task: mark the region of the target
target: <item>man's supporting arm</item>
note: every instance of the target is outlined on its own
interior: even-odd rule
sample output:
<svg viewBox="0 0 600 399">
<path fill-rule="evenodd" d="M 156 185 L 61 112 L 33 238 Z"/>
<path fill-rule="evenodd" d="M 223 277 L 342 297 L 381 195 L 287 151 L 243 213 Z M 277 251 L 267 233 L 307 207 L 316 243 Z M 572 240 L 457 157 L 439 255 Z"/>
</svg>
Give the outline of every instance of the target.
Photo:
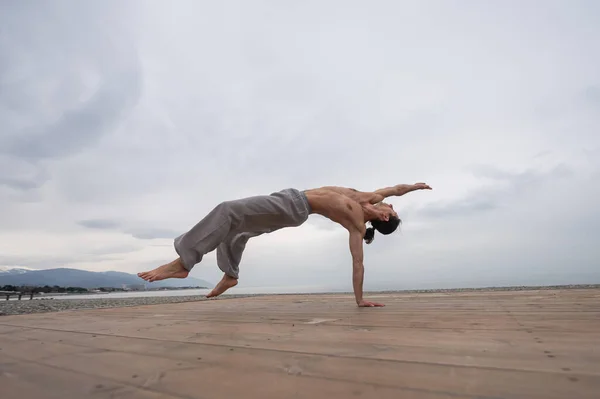
<svg viewBox="0 0 600 399">
<path fill-rule="evenodd" d="M 359 230 L 354 230 L 350 232 L 350 251 L 352 256 L 353 268 L 352 276 L 353 282 L 353 287 L 356 301 L 358 305 L 362 301 L 363 291 L 364 268 L 363 261 L 363 247 L 361 234 Z"/>
<path fill-rule="evenodd" d="M 356 302 L 359 307 L 385 306 L 382 304 L 366 301 L 363 298 L 364 265 L 363 264 L 363 245 L 362 241 L 363 237 L 360 231 L 357 229 L 350 231 L 349 243 L 353 262 L 353 273 L 352 271 L 353 286 Z"/>
</svg>

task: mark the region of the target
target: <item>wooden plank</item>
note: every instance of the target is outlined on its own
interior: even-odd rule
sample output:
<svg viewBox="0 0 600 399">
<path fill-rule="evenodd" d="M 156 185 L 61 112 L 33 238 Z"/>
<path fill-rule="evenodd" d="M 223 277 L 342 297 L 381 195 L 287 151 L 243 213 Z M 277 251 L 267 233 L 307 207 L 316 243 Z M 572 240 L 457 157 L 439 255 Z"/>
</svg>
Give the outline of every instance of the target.
<svg viewBox="0 0 600 399">
<path fill-rule="evenodd" d="M 3 356 L 10 356 L 21 360 L 34 361 L 38 361 L 47 357 L 53 357 L 67 354 L 85 352 L 96 352 L 104 350 L 102 349 L 85 346 L 78 346 L 63 344 L 62 339 L 58 339 L 54 342 L 42 333 L 41 339 L 30 338 L 16 333 L 14 336 L 8 336 L 0 337 L 0 354 Z"/>
<path fill-rule="evenodd" d="M 95 328 L 98 333 L 104 317 L 111 319 L 115 327 L 131 325 L 139 325 L 144 328 L 170 321 L 199 321 L 244 324 L 260 323 L 283 324 L 310 324 L 317 320 L 325 320 L 324 324 L 361 327 L 385 327 L 403 329 L 412 328 L 467 331 L 471 330 L 520 331 L 530 330 L 576 332 L 597 329 L 600 324 L 600 313 L 579 314 L 575 317 L 547 316 L 543 318 L 539 315 L 493 315 L 485 317 L 466 314 L 448 314 L 439 318 L 434 315 L 413 317 L 400 314 L 396 315 L 385 315 L 381 313 L 376 315 L 360 314 L 349 316 L 339 314 L 315 313 L 290 313 L 286 315 L 277 315 L 265 309 L 255 316 L 248 311 L 236 313 L 221 313 L 217 310 L 211 311 L 205 309 L 184 316 L 173 314 L 155 316 L 124 313 L 119 312 L 111 316 L 105 315 L 92 316 L 84 313 L 79 314 L 77 320 L 69 322 L 72 329 Z M 48 328 L 65 328 L 62 319 L 69 316 L 62 315 L 53 319 L 14 319 L 12 315 L 10 320 L 0 319 L 0 324 L 19 326 L 32 326 Z M 370 312 L 380 312 L 378 309 Z"/>
<path fill-rule="evenodd" d="M 2 399 L 75 399 L 91 397 L 101 399 L 126 398 L 131 399 L 179 399 L 183 397 L 159 392 L 119 383 L 99 377 L 69 370 L 67 371 L 33 362 L 8 362 L 5 357 L 0 363 L 0 390 Z"/>
<path fill-rule="evenodd" d="M 23 328 L 19 327 L 8 326 L 4 325 L 0 325 L 0 335 L 3 334 L 7 334 L 12 333 L 10 334 L 23 330 Z"/>
<path fill-rule="evenodd" d="M 92 376 L 147 392 L 157 392 L 188 397 L 322 397 L 325 392 L 338 397 L 426 397 L 533 398 L 596 397 L 600 389 L 599 290 L 577 291 L 566 290 L 559 295 L 551 291 L 402 295 L 375 295 L 390 306 L 380 309 L 357 309 L 348 295 L 312 296 L 273 296 L 115 309 L 91 310 L 0 318 L 0 356 L 26 368 L 32 364 L 55 368 L 64 372 Z"/>
<path fill-rule="evenodd" d="M 561 398 L 574 393 L 573 384 L 568 378 L 576 378 L 580 388 L 590 392 L 600 387 L 600 379 L 587 376 L 569 377 L 538 373 L 522 373 L 493 370 L 481 370 L 413 364 L 384 364 L 379 360 L 344 359 L 306 355 L 294 356 L 278 353 L 254 353 L 250 350 L 229 351 L 224 348 L 210 348 L 202 351 L 203 360 L 196 360 L 198 367 L 171 368 L 158 366 L 154 374 L 145 374 L 137 368 L 141 365 L 164 362 L 164 357 L 143 355 L 135 355 L 116 352 L 80 353 L 55 357 L 46 357 L 41 361 L 46 365 L 100 377 L 109 381 L 123 382 L 158 391 L 187 396 L 225 398 L 240 396 L 249 398 L 293 396 L 304 398 L 329 394 L 335 397 L 349 397 L 360 394 L 366 397 L 388 397 L 445 398 L 453 397 L 508 398 L 524 395 L 531 398 Z M 187 348 L 168 347 L 169 356 L 198 355 Z M 134 372 L 142 373 L 136 380 L 131 377 Z M 431 380 L 436 381 L 435 389 L 431 387 Z M 148 345 L 143 351 L 151 350 L 152 345 Z M 268 382 L 264 384 L 256 384 L 257 380 Z"/>
<path fill-rule="evenodd" d="M 296 373 L 278 370 L 274 373 L 253 368 L 247 364 L 240 369 L 233 363 L 233 368 L 205 361 L 196 368 L 185 367 L 177 368 L 161 367 L 160 362 L 164 363 L 165 358 L 112 352 L 84 353 L 45 358 L 35 363 L 15 364 L 3 374 L 15 375 L 14 367 L 26 368 L 30 380 L 35 379 L 58 398 L 66 394 L 65 389 L 68 385 L 64 378 L 58 381 L 44 374 L 32 373 L 32 367 L 36 372 L 36 366 L 49 366 L 43 371 L 52 373 L 56 371 L 78 373 L 69 378 L 75 383 L 70 388 L 84 396 L 85 394 L 103 397 L 129 397 L 133 393 L 138 393 L 132 397 L 145 397 L 138 394 L 148 395 L 147 391 L 135 391 L 134 387 L 173 395 L 198 398 L 221 398 L 242 397 L 246 398 L 285 397 L 309 398 L 330 396 L 337 398 L 343 398 L 355 396 L 365 397 L 392 398 L 409 393 L 416 399 L 472 398 L 472 395 L 463 395 L 408 388 L 400 389 L 393 387 L 366 385 L 351 381 L 338 381 L 325 378 L 302 377 L 301 373 Z M 28 380 L 29 384 L 8 385 L 11 392 L 23 392 L 24 385 L 26 393 L 39 394 L 39 390 L 27 390 L 32 384 Z M 150 376 L 138 367 L 149 364 L 159 368 Z M 82 376 L 93 376 L 93 384 L 80 380 Z M 102 390 L 106 391 L 111 396 L 104 396 Z M 52 379 L 52 384 L 47 384 L 48 379 Z M 120 381 L 128 385 L 119 385 Z"/>
<path fill-rule="evenodd" d="M 237 383 L 239 375 L 255 375 L 256 380 L 278 380 L 286 375 L 292 375 L 329 380 L 341 383 L 363 384 L 391 389 L 405 390 L 404 394 L 415 392 L 439 395 L 459 395 L 466 392 L 474 397 L 518 397 L 522 394 L 532 398 L 564 398 L 576 391 L 580 397 L 586 397 L 585 392 L 597 392 L 600 388 L 600 376 L 587 375 L 558 369 L 552 373 L 450 366 L 431 364 L 383 361 L 379 359 L 348 358 L 259 350 L 247 348 L 231 348 L 175 342 L 157 342 L 150 340 L 105 336 L 91 337 L 85 334 L 69 333 L 60 337 L 63 342 L 88 349 L 101 347 L 105 351 L 65 351 L 70 353 L 63 356 L 43 356 L 43 362 L 49 365 L 76 370 L 120 381 L 127 382 L 133 373 L 140 375 L 139 381 L 156 381 L 156 375 L 165 374 L 160 378 L 161 382 L 165 376 L 193 370 L 200 380 L 211 380 L 214 373 L 229 373 Z M 22 356 L 17 343 L 14 356 Z M 171 392 L 172 388 L 168 385 L 159 389 Z M 29 343 L 33 340 L 21 338 L 23 343 Z M 236 393 L 225 389 L 223 395 Z M 45 350 L 53 343 L 46 341 Z M 191 392 L 176 391 L 187 395 Z M 213 369 L 227 370 L 217 372 Z"/>
<path fill-rule="evenodd" d="M 248 331 L 221 331 L 217 334 L 208 334 L 201 331 L 205 328 L 204 322 L 196 325 L 187 326 L 199 331 L 200 336 L 184 334 L 179 330 L 185 326 L 162 326 L 160 330 L 149 333 L 129 335 L 133 337 L 148 338 L 153 340 L 181 342 L 185 341 L 235 347 L 247 347 L 296 352 L 319 353 L 330 355 L 378 358 L 390 360 L 428 362 L 433 363 L 530 370 L 554 371 L 558 369 L 567 368 L 591 374 L 599 374 L 600 345 L 598 333 L 563 334 L 549 333 L 530 335 L 524 334 L 512 340 L 495 336 L 489 331 L 485 336 L 471 336 L 455 333 L 428 335 L 430 332 L 413 331 L 403 336 L 393 336 L 388 338 L 372 332 L 357 336 L 347 334 L 345 337 L 342 329 L 337 336 L 328 327 L 326 334 L 322 334 L 323 329 L 319 327 L 308 333 L 301 328 L 295 332 L 285 331 L 272 331 L 279 326 L 264 326 L 265 335 Z M 99 340 L 103 335 L 87 333 L 80 336 L 65 332 L 27 330 L 18 335 L 23 338 L 44 339 L 59 342 L 67 338 L 77 337 L 78 343 Z M 535 340 L 540 335 L 545 341 Z"/>
<path fill-rule="evenodd" d="M 472 329 L 517 330 L 525 328 L 536 328 L 548 330 L 579 331 L 596 327 L 599 312 L 589 314 L 571 311 L 553 312 L 549 309 L 525 312 L 510 311 L 505 304 L 499 304 L 495 301 L 483 307 L 488 307 L 477 312 L 457 310 L 456 305 L 445 312 L 443 306 L 449 306 L 448 302 L 431 304 L 430 308 L 426 310 L 416 308 L 413 302 L 408 303 L 410 310 L 398 310 L 390 306 L 383 311 L 370 309 L 362 311 L 353 308 L 347 304 L 335 303 L 323 310 L 318 301 L 305 301 L 286 308 L 281 299 L 268 301 L 255 298 L 245 298 L 222 301 L 210 301 L 184 304 L 184 310 L 160 315 L 163 319 L 202 320 L 245 322 L 264 322 L 281 323 L 308 322 L 315 318 L 328 318 L 333 310 L 340 320 L 332 323 L 387 327 L 408 328 L 412 327 L 468 330 Z M 155 307 L 118 309 L 123 318 L 146 317 L 147 312 L 154 312 Z M 106 309 L 102 311 L 86 311 L 95 315 L 93 319 L 109 316 L 114 309 Z M 43 326 L 44 320 L 39 318 L 36 325 Z M 171 306 L 166 309 L 181 309 Z M 245 312 L 240 312 L 240 306 L 244 308 Z M 87 313 L 82 312 L 82 319 Z M 368 312 L 377 316 L 373 318 Z M 88 320 L 81 319 L 83 324 Z"/>
<path fill-rule="evenodd" d="M 600 354 L 596 348 L 600 347 L 599 334 L 589 333 L 553 335 L 549 333 L 528 334 L 524 331 L 514 334 L 499 333 L 492 331 L 464 332 L 411 329 L 398 332 L 383 328 L 360 328 L 326 325 L 310 325 L 286 326 L 274 324 L 251 324 L 239 329 L 239 325 L 205 322 L 147 323 L 143 320 L 132 324 L 114 323 L 109 320 L 103 320 L 100 327 L 89 322 L 84 331 L 90 334 L 105 334 L 164 340 L 186 341 L 214 345 L 220 345 L 354 357 L 376 358 L 406 361 L 514 369 L 551 371 L 566 368 L 600 374 Z"/>
</svg>

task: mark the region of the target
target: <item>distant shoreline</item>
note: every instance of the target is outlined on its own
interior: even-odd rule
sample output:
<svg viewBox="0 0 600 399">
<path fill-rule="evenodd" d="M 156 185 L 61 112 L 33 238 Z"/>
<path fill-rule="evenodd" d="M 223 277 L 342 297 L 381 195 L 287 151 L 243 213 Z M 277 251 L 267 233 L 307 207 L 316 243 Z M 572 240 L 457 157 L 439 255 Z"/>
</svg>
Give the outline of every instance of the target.
<svg viewBox="0 0 600 399">
<path fill-rule="evenodd" d="M 581 284 L 559 285 L 531 286 L 507 286 L 491 287 L 469 288 L 452 288 L 418 289 L 392 290 L 363 291 L 365 294 L 374 293 L 384 294 L 395 293 L 432 293 L 471 292 L 494 291 L 521 291 L 544 290 L 582 289 L 600 289 L 600 283 L 598 284 Z M 331 294 L 353 293 L 350 291 L 345 292 L 328 293 Z M 281 294 L 285 296 L 290 294 Z"/>
<path fill-rule="evenodd" d="M 197 290 L 204 289 L 209 290 L 209 287 L 203 287 L 199 286 L 197 287 L 166 287 L 154 288 L 142 290 L 123 290 L 105 291 L 101 291 L 96 289 L 92 289 L 86 292 L 45 292 L 37 294 L 34 298 L 40 298 L 56 296 L 75 296 L 98 295 L 108 295 L 116 293 L 128 293 L 151 292 L 176 291 Z"/>
<path fill-rule="evenodd" d="M 499 292 L 506 291 L 524 291 L 547 290 L 583 289 L 600 289 L 600 283 L 598 284 L 580 284 L 558 285 L 534 286 L 510 286 L 488 287 L 464 288 L 442 288 L 422 289 L 366 290 L 363 291 L 365 295 L 379 294 L 418 293 L 445 293 L 468 292 L 476 292 L 495 291 Z M 271 293 L 262 293 L 248 294 L 248 296 L 273 296 L 296 295 L 339 295 L 354 294 L 349 290 L 342 290 L 338 291 L 325 291 L 303 292 Z"/>
</svg>

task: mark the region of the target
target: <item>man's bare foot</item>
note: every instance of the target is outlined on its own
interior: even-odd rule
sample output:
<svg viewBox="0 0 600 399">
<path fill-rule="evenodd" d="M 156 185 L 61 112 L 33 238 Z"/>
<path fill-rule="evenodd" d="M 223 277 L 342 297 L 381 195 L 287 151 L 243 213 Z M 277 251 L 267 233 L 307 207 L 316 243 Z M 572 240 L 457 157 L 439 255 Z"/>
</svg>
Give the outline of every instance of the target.
<svg viewBox="0 0 600 399">
<path fill-rule="evenodd" d="M 221 294 L 226 291 L 226 290 L 235 286 L 238 284 L 238 280 L 225 274 L 221 280 L 216 286 L 206 297 L 208 298 L 215 297 Z"/>
<path fill-rule="evenodd" d="M 183 266 L 181 262 L 180 258 L 179 258 L 169 263 L 147 272 L 138 273 L 138 276 L 147 281 L 152 282 L 170 278 L 186 278 L 189 273 Z"/>
</svg>

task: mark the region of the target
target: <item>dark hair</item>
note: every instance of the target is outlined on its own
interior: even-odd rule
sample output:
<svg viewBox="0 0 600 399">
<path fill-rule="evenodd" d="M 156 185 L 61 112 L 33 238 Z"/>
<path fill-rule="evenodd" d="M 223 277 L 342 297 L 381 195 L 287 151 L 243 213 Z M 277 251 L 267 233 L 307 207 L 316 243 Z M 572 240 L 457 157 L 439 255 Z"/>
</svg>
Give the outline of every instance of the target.
<svg viewBox="0 0 600 399">
<path fill-rule="evenodd" d="M 388 221 L 376 220 L 370 221 L 372 227 L 367 228 L 364 239 L 368 245 L 374 240 L 375 229 L 382 234 L 387 235 L 393 233 L 397 228 L 401 222 L 400 218 L 393 216 L 391 216 Z"/>
</svg>

